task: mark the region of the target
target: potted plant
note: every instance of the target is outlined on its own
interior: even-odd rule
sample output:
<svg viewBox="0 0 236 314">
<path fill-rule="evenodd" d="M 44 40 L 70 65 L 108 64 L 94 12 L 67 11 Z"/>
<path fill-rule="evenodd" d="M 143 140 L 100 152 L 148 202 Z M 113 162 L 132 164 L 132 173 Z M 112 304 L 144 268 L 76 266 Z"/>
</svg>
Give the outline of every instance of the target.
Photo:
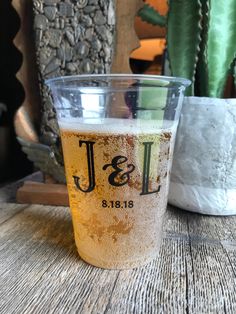
<svg viewBox="0 0 236 314">
<path fill-rule="evenodd" d="M 171 75 L 184 77 L 192 80 L 192 86 L 187 90 L 177 135 L 171 178 L 169 202 L 181 208 L 200 213 L 216 215 L 225 215 L 236 214 L 236 99 L 224 99 L 224 91 L 229 74 L 235 72 L 236 48 L 236 8 L 235 1 L 201 0 L 196 1 L 182 0 L 169 0 L 169 12 L 166 17 L 162 16 L 147 4 L 139 13 L 142 19 L 155 24 L 167 27 L 167 51 L 170 67 Z"/>
</svg>

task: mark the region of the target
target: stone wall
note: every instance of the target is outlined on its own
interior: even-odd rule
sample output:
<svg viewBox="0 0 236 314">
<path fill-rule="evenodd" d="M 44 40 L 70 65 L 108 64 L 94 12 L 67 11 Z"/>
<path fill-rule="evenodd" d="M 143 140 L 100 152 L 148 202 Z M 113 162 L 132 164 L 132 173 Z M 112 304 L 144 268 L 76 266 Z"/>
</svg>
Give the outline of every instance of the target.
<svg viewBox="0 0 236 314">
<path fill-rule="evenodd" d="M 59 163 L 63 165 L 57 124 L 50 94 L 48 89 L 44 83 L 45 79 L 51 78 L 56 76 L 95 73 L 109 73 L 111 68 L 114 46 L 115 22 L 114 0 L 33 0 L 34 23 L 33 24 L 35 39 L 36 56 L 39 76 L 39 80 L 42 104 L 41 105 L 41 115 L 40 142 L 49 146 Z"/>
</svg>

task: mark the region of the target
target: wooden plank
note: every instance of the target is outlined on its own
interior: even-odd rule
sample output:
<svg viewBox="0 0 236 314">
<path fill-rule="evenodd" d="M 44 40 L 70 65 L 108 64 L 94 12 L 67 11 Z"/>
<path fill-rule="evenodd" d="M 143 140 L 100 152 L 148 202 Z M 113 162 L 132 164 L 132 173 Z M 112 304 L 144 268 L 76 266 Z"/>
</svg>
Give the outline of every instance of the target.
<svg viewBox="0 0 236 314">
<path fill-rule="evenodd" d="M 11 223 L 6 223 L 1 230 L 0 251 L 3 253 L 0 255 L 1 265 L 5 266 L 0 268 L 1 286 L 3 283 L 7 286 L 0 290 L 1 301 L 0 304 L 0 311 L 10 313 L 14 311 L 17 313 L 38 313 L 45 312 L 52 313 L 54 309 L 59 314 L 58 300 L 63 299 L 65 312 L 68 313 L 67 309 L 68 305 L 70 309 L 78 307 L 78 303 L 82 308 L 90 295 L 98 296 L 100 292 L 100 284 L 106 281 L 109 271 L 104 271 L 100 269 L 91 267 L 80 260 L 75 249 L 71 222 L 69 213 L 67 209 L 59 207 L 58 208 L 35 205 L 29 207 Z M 109 297 L 109 288 L 107 284 L 106 289 Z M 112 284 L 112 275 L 109 279 Z M 11 249 L 17 246 L 17 250 Z M 117 272 L 113 272 L 114 278 Z M 111 283 L 110 293 L 113 286 Z M 76 301 L 75 307 L 72 305 Z"/>
<path fill-rule="evenodd" d="M 138 11 L 144 4 L 143 0 L 133 0 L 125 1 L 115 0 L 116 6 L 116 43 L 112 66 L 111 73 L 129 73 L 131 72 L 129 63 L 130 53 L 135 49 L 139 47 L 139 41 L 137 35 L 135 31 L 134 26 L 135 17 Z"/>
<path fill-rule="evenodd" d="M 18 189 L 17 194 L 17 201 L 18 203 L 27 204 L 35 204 L 52 205 L 65 206 L 69 206 L 69 202 L 67 189 L 66 185 L 49 183 L 40 183 L 28 181 L 26 181 L 22 187 Z"/>
<path fill-rule="evenodd" d="M 17 214 L 26 208 L 26 206 L 25 205 L 11 204 L 4 203 L 0 203 L 0 225 L 2 224 L 13 217 L 13 216 Z"/>
<path fill-rule="evenodd" d="M 16 201 L 16 197 L 17 189 L 22 186 L 25 180 L 35 181 L 37 182 L 41 182 L 43 181 L 43 177 L 42 173 L 38 171 L 24 178 L 14 182 L 8 184 L 3 187 L 0 188 L 0 204 L 1 202 L 3 203 L 14 202 Z"/>
<path fill-rule="evenodd" d="M 165 225 L 166 233 L 161 250 L 160 257 L 148 265 L 143 267 L 131 270 L 117 271 L 104 270 L 90 266 L 79 259 L 74 244 L 71 220 L 68 209 L 60 207 L 32 205 L 1 225 L 0 234 L 0 313 L 127 313 L 236 313 L 236 303 L 235 265 L 236 255 L 236 232 L 235 227 L 236 217 L 212 217 L 193 214 L 169 208 Z"/>
</svg>

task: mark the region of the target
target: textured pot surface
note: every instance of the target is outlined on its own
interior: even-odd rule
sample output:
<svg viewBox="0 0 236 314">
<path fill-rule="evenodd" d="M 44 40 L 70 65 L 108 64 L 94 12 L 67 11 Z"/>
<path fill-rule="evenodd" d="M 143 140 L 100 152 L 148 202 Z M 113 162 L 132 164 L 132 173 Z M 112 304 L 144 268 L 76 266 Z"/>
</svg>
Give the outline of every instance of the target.
<svg viewBox="0 0 236 314">
<path fill-rule="evenodd" d="M 222 99 L 198 97 L 186 97 L 184 102 L 179 126 L 177 134 L 170 185 L 169 202 L 174 205 L 187 210 L 205 214 L 218 215 L 227 215 L 236 214 L 236 99 Z"/>
</svg>

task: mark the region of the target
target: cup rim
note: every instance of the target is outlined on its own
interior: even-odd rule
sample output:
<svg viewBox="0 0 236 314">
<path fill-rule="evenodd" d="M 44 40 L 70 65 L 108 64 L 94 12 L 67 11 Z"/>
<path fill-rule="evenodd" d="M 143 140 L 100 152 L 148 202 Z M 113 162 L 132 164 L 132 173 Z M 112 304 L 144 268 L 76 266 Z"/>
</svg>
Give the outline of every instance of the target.
<svg viewBox="0 0 236 314">
<path fill-rule="evenodd" d="M 117 81 L 118 82 L 122 80 L 138 80 L 143 81 L 141 80 L 149 81 L 151 85 L 144 86 L 147 87 L 158 87 L 167 88 L 180 87 L 185 88 L 191 85 L 192 82 L 190 80 L 180 77 L 175 77 L 158 75 L 136 74 L 116 74 L 110 73 L 112 74 L 86 74 L 76 75 L 60 76 L 52 78 L 45 80 L 46 85 L 50 87 L 54 84 L 53 88 L 58 87 L 56 83 L 62 82 L 67 83 L 75 81 L 79 82 L 80 81 L 90 81 L 98 79 L 105 79 L 109 78 L 113 81 Z M 86 86 L 86 89 L 94 89 L 94 86 Z M 159 85 L 155 85 L 155 81 L 160 83 Z M 78 87 L 83 87 L 82 85 Z M 126 87 L 127 89 L 128 83 Z"/>
</svg>

